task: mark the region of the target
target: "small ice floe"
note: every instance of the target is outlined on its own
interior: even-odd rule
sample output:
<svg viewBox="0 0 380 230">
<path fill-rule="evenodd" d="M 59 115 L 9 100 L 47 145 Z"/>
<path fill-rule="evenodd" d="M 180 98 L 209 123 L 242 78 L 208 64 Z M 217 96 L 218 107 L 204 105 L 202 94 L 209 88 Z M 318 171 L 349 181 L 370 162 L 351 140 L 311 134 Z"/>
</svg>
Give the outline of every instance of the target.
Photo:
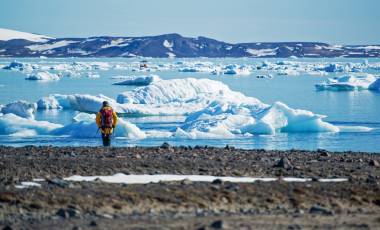
<svg viewBox="0 0 380 230">
<path fill-rule="evenodd" d="M 21 184 L 19 185 L 15 185 L 15 188 L 22 189 L 34 187 L 41 187 L 41 184 L 34 182 L 21 182 Z"/>
<path fill-rule="evenodd" d="M 277 75 L 282 75 L 297 76 L 301 74 L 297 71 L 293 69 L 284 69 L 279 71 L 278 70 Z"/>
<path fill-rule="evenodd" d="M 85 181 L 89 182 L 93 181 L 98 180 L 102 181 L 106 183 L 113 183 L 136 184 L 141 184 L 156 183 L 168 181 L 177 181 L 188 180 L 196 182 L 212 182 L 216 180 L 221 180 L 226 182 L 243 183 L 253 183 L 258 181 L 267 182 L 279 181 L 292 182 L 307 182 L 314 181 L 310 178 L 304 178 L 286 177 L 282 178 L 268 177 L 223 177 L 204 175 L 175 175 L 167 174 L 145 175 L 128 175 L 121 173 L 110 176 L 83 176 L 75 175 L 70 177 L 64 178 L 65 180 L 78 182 Z M 333 178 L 331 179 L 325 178 L 323 179 L 318 179 L 319 182 L 344 182 L 349 180 L 345 178 Z"/>
<path fill-rule="evenodd" d="M 13 61 L 8 65 L 3 67 L 2 69 L 8 70 L 12 70 L 19 71 L 27 73 L 32 72 L 34 70 L 38 69 L 38 65 L 34 64 L 33 65 L 28 63 L 22 63 L 17 61 Z"/>
<path fill-rule="evenodd" d="M 142 75 L 144 76 L 132 76 L 128 78 L 127 78 L 123 81 L 113 83 L 113 85 L 128 85 L 145 86 L 150 84 L 153 82 L 155 82 L 161 80 L 159 76 L 155 75 L 146 75 L 148 76 Z"/>
<path fill-rule="evenodd" d="M 224 74 L 233 75 L 249 75 L 251 74 L 250 69 L 246 66 L 232 65 L 228 65 L 223 68 Z"/>
<path fill-rule="evenodd" d="M 36 72 L 38 73 L 30 74 L 27 78 L 26 76 L 25 80 L 32 80 L 49 81 L 55 81 L 60 79 L 60 77 L 56 74 L 51 73 L 47 72 Z"/>
<path fill-rule="evenodd" d="M 360 75 L 347 75 L 333 78 L 329 78 L 327 82 L 320 83 L 315 85 L 316 89 L 319 90 L 343 91 L 362 90 L 376 90 L 380 87 L 377 87 L 379 83 L 379 79 L 370 74 L 362 74 Z"/>
<path fill-rule="evenodd" d="M 86 75 L 87 78 L 95 79 L 100 78 L 100 75 L 96 73 L 90 72 L 89 71 Z"/>
<path fill-rule="evenodd" d="M 267 75 L 256 75 L 256 78 L 261 79 L 272 79 L 273 77 L 273 75 L 269 74 Z"/>
</svg>

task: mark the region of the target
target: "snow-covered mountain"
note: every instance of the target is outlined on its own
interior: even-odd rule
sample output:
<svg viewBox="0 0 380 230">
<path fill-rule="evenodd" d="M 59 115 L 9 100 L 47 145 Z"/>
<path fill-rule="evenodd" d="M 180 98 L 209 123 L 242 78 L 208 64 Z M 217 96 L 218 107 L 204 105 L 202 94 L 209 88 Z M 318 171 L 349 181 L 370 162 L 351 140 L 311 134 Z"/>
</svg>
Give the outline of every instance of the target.
<svg viewBox="0 0 380 230">
<path fill-rule="evenodd" d="M 21 39 L 30 41 L 35 42 L 45 42 L 49 40 L 49 39 L 53 39 L 53 38 L 41 35 L 34 34 L 30 33 L 23 32 L 12 30 L 1 28 L 0 29 L 0 41 L 7 41 L 17 39 Z"/>
<path fill-rule="evenodd" d="M 314 42 L 276 42 L 242 43 L 232 44 L 204 37 L 191 38 L 182 36 L 178 34 L 168 34 L 156 36 L 136 37 L 115 37 L 105 36 L 85 38 L 56 38 L 4 29 L 0 29 L 0 57 L 37 57 L 41 56 L 54 57 L 133 57 L 137 56 L 150 57 L 262 57 L 372 57 L 380 57 L 380 45 L 332 45 L 324 43 Z"/>
</svg>

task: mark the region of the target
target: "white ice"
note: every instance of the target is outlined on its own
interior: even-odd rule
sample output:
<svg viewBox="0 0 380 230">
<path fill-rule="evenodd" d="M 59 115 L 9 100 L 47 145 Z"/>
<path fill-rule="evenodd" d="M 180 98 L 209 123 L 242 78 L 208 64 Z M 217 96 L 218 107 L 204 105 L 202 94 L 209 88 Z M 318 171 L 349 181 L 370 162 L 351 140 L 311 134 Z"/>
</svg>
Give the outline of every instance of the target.
<svg viewBox="0 0 380 230">
<path fill-rule="evenodd" d="M 227 182 L 242 183 L 253 183 L 257 181 L 270 182 L 274 181 L 297 182 L 308 182 L 313 180 L 310 178 L 302 178 L 286 177 L 282 178 L 260 177 L 230 177 L 222 176 L 196 175 L 174 175 L 168 174 L 146 175 L 126 175 L 122 173 L 120 173 L 110 176 L 83 176 L 75 175 L 70 177 L 64 178 L 65 180 L 78 182 L 85 181 L 89 182 L 94 181 L 98 179 L 103 182 L 110 183 L 137 184 L 141 184 L 156 183 L 168 181 L 177 181 L 188 180 L 198 182 L 211 182 L 217 179 Z M 344 182 L 348 180 L 344 178 L 324 178 L 319 180 L 321 182 Z"/>
<path fill-rule="evenodd" d="M 112 83 L 115 85 L 128 85 L 145 86 L 150 84 L 153 82 L 155 82 L 161 80 L 159 76 L 157 75 L 143 75 L 141 76 L 132 76 L 129 78 L 127 78 L 123 81 Z"/>
<path fill-rule="evenodd" d="M 31 74 L 24 79 L 28 80 L 32 80 L 49 81 L 53 81 L 60 80 L 60 77 L 56 74 L 51 73 L 47 72 L 39 72 Z"/>
<path fill-rule="evenodd" d="M 37 121 L 33 119 L 29 118 L 23 118 L 12 113 L 6 114 L 0 117 L 0 135 L 10 135 L 24 137 L 22 136 L 41 135 L 48 135 L 54 130 L 63 126 L 59 124 L 52 123 L 45 121 Z"/>
<path fill-rule="evenodd" d="M 317 90 L 328 90 L 337 91 L 358 90 L 365 90 L 367 89 L 376 90 L 376 82 L 378 79 L 371 74 L 358 74 L 354 75 L 346 75 L 338 77 L 333 78 L 329 78 L 327 82 L 324 82 L 320 84 L 316 84 L 315 86 Z"/>
<path fill-rule="evenodd" d="M 41 35 L 40 35 L 28 33 L 12 30 L 1 28 L 0 29 L 0 40 L 2 41 L 6 41 L 14 39 L 22 39 L 31 41 L 36 42 L 44 42 L 53 38 Z"/>
<path fill-rule="evenodd" d="M 4 114 L 7 114 L 11 113 L 24 118 L 34 118 L 34 114 L 37 108 L 37 104 L 35 103 L 31 103 L 24 101 L 20 100 L 22 101 L 18 101 L 7 104 L 0 107 L 0 112 Z"/>
</svg>

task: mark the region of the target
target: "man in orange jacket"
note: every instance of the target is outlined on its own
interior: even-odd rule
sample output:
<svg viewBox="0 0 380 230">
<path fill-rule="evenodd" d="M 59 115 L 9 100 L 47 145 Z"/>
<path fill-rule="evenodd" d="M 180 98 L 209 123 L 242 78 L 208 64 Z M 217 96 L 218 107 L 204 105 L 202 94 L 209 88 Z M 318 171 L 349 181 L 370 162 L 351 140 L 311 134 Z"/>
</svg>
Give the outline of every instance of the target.
<svg viewBox="0 0 380 230">
<path fill-rule="evenodd" d="M 116 114 L 113 110 L 112 108 L 107 101 L 104 101 L 103 104 L 102 108 L 100 110 L 97 114 L 96 118 L 96 122 L 98 126 L 101 131 L 103 143 L 103 146 L 110 146 L 111 142 L 111 136 L 116 126 L 118 119 L 118 118 Z"/>
</svg>

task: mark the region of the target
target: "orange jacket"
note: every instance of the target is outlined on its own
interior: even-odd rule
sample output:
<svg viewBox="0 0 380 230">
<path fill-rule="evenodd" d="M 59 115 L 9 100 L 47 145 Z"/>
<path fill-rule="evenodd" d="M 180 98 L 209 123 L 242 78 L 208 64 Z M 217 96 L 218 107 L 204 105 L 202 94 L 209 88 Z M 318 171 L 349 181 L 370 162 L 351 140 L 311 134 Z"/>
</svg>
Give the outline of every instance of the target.
<svg viewBox="0 0 380 230">
<path fill-rule="evenodd" d="M 96 123 L 97 125 L 100 129 L 103 134 L 112 134 L 113 130 L 113 128 L 103 128 L 102 130 L 102 126 L 101 122 L 102 120 L 101 115 L 102 117 L 100 110 L 97 114 L 96 119 Z M 118 119 L 117 115 L 113 110 L 113 127 L 115 127 L 117 125 Z M 112 107 L 108 106 L 101 108 L 104 109 L 111 109 L 112 111 Z"/>
</svg>

